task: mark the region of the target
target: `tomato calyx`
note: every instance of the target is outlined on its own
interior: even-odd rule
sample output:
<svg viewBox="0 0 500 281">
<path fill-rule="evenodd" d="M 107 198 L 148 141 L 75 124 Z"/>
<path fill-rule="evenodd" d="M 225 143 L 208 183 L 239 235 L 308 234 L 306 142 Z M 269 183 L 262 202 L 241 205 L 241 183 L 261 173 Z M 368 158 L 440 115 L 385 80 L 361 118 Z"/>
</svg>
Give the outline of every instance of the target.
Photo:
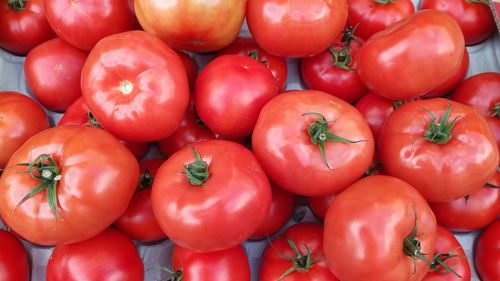
<svg viewBox="0 0 500 281">
<path fill-rule="evenodd" d="M 259 53 L 257 51 L 253 51 L 248 54 L 248 58 L 249 57 L 263 64 L 268 68 L 269 68 L 269 62 L 263 59 L 261 60 L 259 56 Z"/>
<path fill-rule="evenodd" d="M 85 125 L 92 127 L 101 129 L 103 128 L 102 126 L 92 113 L 89 111 L 87 114 L 88 120 L 86 124 Z"/>
<path fill-rule="evenodd" d="M 500 118 L 500 103 L 496 103 L 491 109 L 488 113 L 489 116 L 493 117 Z"/>
<path fill-rule="evenodd" d="M 355 38 L 354 34 L 356 29 L 358 25 L 351 27 L 349 23 L 348 23 L 346 28 L 343 31 L 343 35 L 341 39 L 342 46 L 344 47 L 336 49 L 332 47 L 329 47 L 328 50 L 332 56 L 332 66 L 340 68 L 345 70 L 354 71 L 354 69 L 350 67 L 351 62 L 352 64 L 352 59 L 350 55 L 350 50 L 352 42 L 356 42 L 357 44 L 362 45 L 360 41 Z"/>
<path fill-rule="evenodd" d="M 163 267 L 156 265 L 155 266 L 148 268 L 147 271 L 153 268 L 155 268 L 155 269 L 169 273 L 171 275 L 170 279 L 167 280 L 169 281 L 181 281 L 183 280 L 182 275 L 182 271 L 180 270 L 174 271 L 166 267 Z"/>
<path fill-rule="evenodd" d="M 25 7 L 25 6 L 28 1 L 29 0 L 7 0 L 8 4 L 9 7 L 13 10 L 18 11 L 22 11 Z"/>
<path fill-rule="evenodd" d="M 393 4 L 395 0 L 375 0 L 375 1 L 377 4 L 386 5 Z"/>
<path fill-rule="evenodd" d="M 345 143 L 357 143 L 365 140 L 354 141 L 341 137 L 330 132 L 329 124 L 334 122 L 332 121 L 327 121 L 325 117 L 322 114 L 314 112 L 308 112 L 310 113 L 305 113 L 301 116 L 311 115 L 315 115 L 320 117 L 310 125 L 308 129 L 308 133 L 310 137 L 312 143 L 320 148 L 320 151 L 323 161 L 329 170 L 334 170 L 330 167 L 326 158 L 325 147 L 324 147 L 326 142 L 331 141 Z"/>
<path fill-rule="evenodd" d="M 197 186 L 201 186 L 208 180 L 209 176 L 209 167 L 208 163 L 201 158 L 199 154 L 194 147 L 191 147 L 195 157 L 195 161 L 184 165 L 185 170 L 184 174 L 186 177 L 188 182 L 192 185 Z"/>
<path fill-rule="evenodd" d="M 29 174 L 33 179 L 40 181 L 40 184 L 36 186 L 33 190 L 23 197 L 21 201 L 17 204 L 16 209 L 27 200 L 44 190 L 46 191 L 46 195 L 49 206 L 57 221 L 59 213 L 59 208 L 57 200 L 57 184 L 62 178 L 59 168 L 51 156 L 47 154 L 41 154 L 32 162 L 16 164 L 19 166 L 26 166 L 28 167 L 25 173 Z"/>
<path fill-rule="evenodd" d="M 462 276 L 460 275 L 449 266 L 446 262 L 448 259 L 457 258 L 466 258 L 465 256 L 461 255 L 457 255 L 453 254 L 453 252 L 459 249 L 460 249 L 460 247 L 456 247 L 458 248 L 453 249 L 447 253 L 436 253 L 433 258 L 431 262 L 431 265 L 429 271 L 434 272 L 442 273 L 443 274 L 450 273 L 450 272 L 457 276 L 457 277 L 462 278 Z M 445 269 L 441 269 L 442 266 Z"/>
<path fill-rule="evenodd" d="M 152 186 L 154 178 L 150 172 L 150 171 L 146 169 L 145 172 L 140 175 L 139 181 L 138 185 L 137 190 L 142 190 L 144 189 Z"/>
<path fill-rule="evenodd" d="M 451 111 L 451 103 L 438 122 L 436 116 L 432 112 L 428 110 L 423 108 L 425 111 L 431 115 L 432 121 L 429 123 L 427 131 L 424 132 L 424 138 L 425 140 L 439 144 L 446 144 L 451 138 L 451 131 L 459 118 L 459 116 L 455 117 L 451 122 L 448 122 L 450 117 Z"/>
<path fill-rule="evenodd" d="M 421 252 L 421 243 L 418 239 L 417 234 L 418 229 L 417 226 L 417 221 L 416 212 L 415 215 L 415 224 L 413 229 L 409 236 L 406 237 L 403 242 L 403 250 L 404 254 L 412 258 L 414 267 L 413 272 L 414 275 L 416 273 L 417 261 L 419 259 L 430 265 L 431 263 L 425 256 L 425 254 Z"/>
</svg>

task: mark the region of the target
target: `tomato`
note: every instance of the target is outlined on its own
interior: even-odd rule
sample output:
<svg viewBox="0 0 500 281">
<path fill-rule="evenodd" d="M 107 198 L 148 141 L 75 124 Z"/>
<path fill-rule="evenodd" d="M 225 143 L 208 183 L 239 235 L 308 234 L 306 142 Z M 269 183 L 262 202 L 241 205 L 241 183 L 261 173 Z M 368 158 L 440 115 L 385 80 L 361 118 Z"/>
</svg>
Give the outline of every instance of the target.
<svg viewBox="0 0 500 281">
<path fill-rule="evenodd" d="M 31 49 L 44 42 L 56 36 L 54 32 L 51 28 L 45 16 L 44 4 L 44 0 L 25 0 L 21 1 L 13 0 L 5 0 L 0 5 L 0 47 L 16 55 L 26 55 Z"/>
<path fill-rule="evenodd" d="M 319 196 L 339 192 L 358 179 L 367 170 L 371 163 L 374 151 L 374 141 L 368 125 L 360 113 L 344 101 L 332 95 L 323 92 L 310 90 L 290 91 L 278 96 L 266 104 L 262 110 L 254 130 L 252 138 L 252 144 L 253 150 L 267 174 L 277 185 L 293 193 L 306 196 Z"/>
<path fill-rule="evenodd" d="M 371 130 L 376 141 L 379 139 L 380 132 L 382 129 L 384 123 L 393 112 L 395 103 L 376 94 L 371 92 L 363 97 L 356 103 L 355 108 L 363 115 L 367 122 Z"/>
<path fill-rule="evenodd" d="M 313 212 L 315 216 L 322 220 L 324 220 L 328 208 L 336 197 L 336 194 L 330 194 L 330 195 L 314 197 L 309 197 L 308 200 L 309 207 Z"/>
<path fill-rule="evenodd" d="M 90 126 L 98 128 L 103 128 L 99 122 L 93 115 L 90 111 L 82 96 L 72 104 L 68 108 L 62 117 L 59 121 L 58 126 L 67 125 L 77 125 L 84 126 L 82 125 Z M 132 152 L 137 159 L 141 159 L 146 153 L 149 147 L 148 143 L 128 142 L 121 140 L 119 141 L 126 146 L 130 152 Z"/>
<path fill-rule="evenodd" d="M 432 261 L 431 269 L 424 277 L 423 281 L 452 281 L 471 280 L 471 270 L 464 250 L 457 239 L 450 231 L 443 227 L 438 225 L 437 228 L 437 241 L 435 251 L 435 255 Z M 444 267 L 441 263 L 445 263 L 448 268 Z"/>
<path fill-rule="evenodd" d="M 0 280 L 5 281 L 30 281 L 30 262 L 26 251 L 23 245 L 15 236 L 8 232 L 0 229 L 0 245 L 2 245 L 2 251 L 0 251 Z"/>
<path fill-rule="evenodd" d="M 83 66 L 87 57 L 87 53 L 78 49 L 58 38 L 46 42 L 36 47 L 28 53 L 24 66 L 26 81 L 35 98 L 48 109 L 57 112 L 64 112 L 81 94 L 80 79 Z"/>
<path fill-rule="evenodd" d="M 490 225 L 479 237 L 476 243 L 474 260 L 477 272 L 480 277 L 482 281 L 492 281 L 499 280 L 500 276 L 500 219 L 498 219 Z"/>
<path fill-rule="evenodd" d="M 0 170 L 6 167 L 7 162 L 14 152 L 27 140 L 32 136 L 50 127 L 48 117 L 42 108 L 38 104 L 28 97 L 16 92 L 0 92 Z"/>
<path fill-rule="evenodd" d="M 213 132 L 229 138 L 240 138 L 251 134 L 261 110 L 266 103 L 278 94 L 277 83 L 269 70 L 259 62 L 248 57 L 237 55 L 227 55 L 217 57 L 202 69 L 196 82 L 195 89 L 195 106 L 200 118 Z"/>
<path fill-rule="evenodd" d="M 271 204 L 271 191 L 267 177 L 253 154 L 243 146 L 232 142 L 219 140 L 207 140 L 182 149 L 174 154 L 160 167 L 153 185 L 152 198 L 153 210 L 160 226 L 167 236 L 178 245 L 199 252 L 205 252 L 216 251 L 231 248 L 241 243 L 251 236 L 263 222 L 269 212 Z"/>
<path fill-rule="evenodd" d="M 428 201 L 438 203 L 454 200 L 465 196 L 481 188 L 494 174 L 497 169 L 499 161 L 498 149 L 494 138 L 486 121 L 470 107 L 446 99 L 437 98 L 412 102 L 402 106 L 391 115 L 384 125 L 379 140 L 379 156 L 387 174 L 400 178 L 415 187 Z"/>
<path fill-rule="evenodd" d="M 409 16 L 415 12 L 413 4 L 410 0 L 347 0 L 348 6 L 348 11 L 350 23 L 352 26 L 358 25 L 357 31 L 357 35 L 365 39 L 369 38 L 374 34 L 387 28 L 393 24 Z"/>
<path fill-rule="evenodd" d="M 127 0 L 96 0 L 78 1 L 56 0 L 45 1 L 45 8 L 47 19 L 50 25 L 59 37 L 74 46 L 83 50 L 90 51 L 96 44 L 100 40 L 110 35 L 131 30 L 133 25 L 134 19 L 133 15 L 128 6 Z"/>
<path fill-rule="evenodd" d="M 250 268 L 247 256 L 243 247 L 237 246 L 221 251 L 206 253 L 198 253 L 175 245 L 172 256 L 172 262 L 175 273 L 174 280 L 193 281 L 216 281 L 227 280 L 250 281 Z"/>
<path fill-rule="evenodd" d="M 423 96 L 423 98 L 427 98 L 442 97 L 452 92 L 464 79 L 468 71 L 469 65 L 469 55 L 467 49 L 464 49 L 464 54 L 460 66 L 455 73 L 439 86 Z"/>
<path fill-rule="evenodd" d="M 464 104 L 472 106 L 481 116 L 485 118 L 493 132 L 498 147 L 500 147 L 500 73 L 487 72 L 485 73 L 481 73 L 468 78 L 458 87 L 452 95 L 451 99 Z"/>
<path fill-rule="evenodd" d="M 143 29 L 161 39 L 171 47 L 175 49 L 192 51 L 197 52 L 207 52 L 219 50 L 230 44 L 236 38 L 244 20 L 246 7 L 246 0 L 194 0 L 172 1 L 165 5 L 165 3 L 152 0 L 136 0 L 134 3 L 137 17 Z"/>
<path fill-rule="evenodd" d="M 290 281 L 304 281 L 308 280 L 323 281 L 339 281 L 330 271 L 323 255 L 323 228 L 319 225 L 307 223 L 293 225 L 289 228 L 278 238 L 270 242 L 265 251 L 262 258 L 262 264 L 260 274 L 260 281 L 273 281 L 277 280 Z"/>
<path fill-rule="evenodd" d="M 324 232 L 324 245 L 325 257 L 332 271 L 340 280 L 362 281 L 371 280 L 398 281 L 405 280 L 412 281 L 421 280 L 430 268 L 427 262 L 432 259 L 436 242 L 436 221 L 432 211 L 420 193 L 410 185 L 396 178 L 380 175 L 362 178 L 338 195 L 330 206 L 325 217 Z"/>
<path fill-rule="evenodd" d="M 487 38 L 496 30 L 495 23 L 492 12 L 488 6 L 488 2 L 469 0 L 422 0 L 420 3 L 420 9 L 436 9 L 447 13 L 454 17 L 458 24 L 459 24 L 464 36 L 466 45 L 472 45 L 480 43 Z"/>
<path fill-rule="evenodd" d="M 288 72 L 287 67 L 287 63 L 285 58 L 275 56 L 268 53 L 259 46 L 252 37 L 238 37 L 235 41 L 225 48 L 218 53 L 218 55 L 222 55 L 237 54 L 251 57 L 256 59 L 267 67 L 274 77 L 278 85 L 279 90 L 282 91 L 285 89 Z"/>
<path fill-rule="evenodd" d="M 198 72 L 198 67 L 193 57 L 186 53 L 185 52 L 177 51 L 176 53 L 178 54 L 181 60 L 186 71 L 189 83 L 190 89 L 194 89 L 195 82 L 197 78 Z"/>
<path fill-rule="evenodd" d="M 345 0 L 297 0 L 293 1 L 283 0 L 249 0 L 247 6 L 247 23 L 252 36 L 263 49 L 270 54 L 283 57 L 306 57 L 316 55 L 326 50 L 340 33 L 346 22 L 347 18 L 347 4 Z"/>
<path fill-rule="evenodd" d="M 143 142 L 154 141 L 167 137 L 178 128 L 188 104 L 189 94 L 189 87 L 186 72 L 178 55 L 158 39 L 142 31 L 130 31 L 107 37 L 99 42 L 90 53 L 82 71 L 82 93 L 89 107 L 94 115 L 105 128 L 117 137 L 126 141 Z"/>
<path fill-rule="evenodd" d="M 358 62 L 358 72 L 362 80 L 370 90 L 386 98 L 393 100 L 407 100 L 424 95 L 439 86 L 455 73 L 460 66 L 464 52 L 464 39 L 459 27 L 455 20 L 446 13 L 434 10 L 423 10 L 415 13 L 373 36 L 364 44 L 359 53 Z"/>
<path fill-rule="evenodd" d="M 7 165 L 12 167 L 4 171 L 0 180 L 0 214 L 6 224 L 20 236 L 33 243 L 42 245 L 67 244 L 89 239 L 102 231 L 114 222 L 126 209 L 134 193 L 139 176 L 139 168 L 135 157 L 109 133 L 96 128 L 76 126 L 62 126 L 49 129 L 35 135 L 22 145 L 10 159 Z"/>
<path fill-rule="evenodd" d="M 103 280 L 138 281 L 144 281 L 144 269 L 143 264 L 133 242 L 120 232 L 110 228 L 94 237 L 85 241 L 68 245 L 57 245 L 49 258 L 46 270 L 46 281 L 70 281 Z"/>
<path fill-rule="evenodd" d="M 152 242 L 164 239 L 166 237 L 157 222 L 153 212 L 151 200 L 151 188 L 158 169 L 165 160 L 155 159 L 153 160 L 146 160 L 139 163 L 141 169 L 141 173 L 136 193 L 132 199 L 128 208 L 125 212 L 114 224 L 118 229 L 132 239 L 142 242 Z"/>
</svg>

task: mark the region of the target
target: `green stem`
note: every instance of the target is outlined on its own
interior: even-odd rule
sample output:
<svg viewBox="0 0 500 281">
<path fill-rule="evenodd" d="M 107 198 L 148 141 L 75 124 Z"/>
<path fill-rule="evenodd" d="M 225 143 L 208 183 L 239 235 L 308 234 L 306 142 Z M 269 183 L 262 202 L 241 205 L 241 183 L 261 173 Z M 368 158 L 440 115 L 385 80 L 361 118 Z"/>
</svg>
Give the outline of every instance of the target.
<svg viewBox="0 0 500 281">
<path fill-rule="evenodd" d="M 358 28 L 359 24 L 359 23 L 354 26 L 351 26 L 350 24 L 350 20 L 348 17 L 348 22 L 345 29 L 343 31 L 343 35 L 341 39 L 341 43 L 345 45 L 350 47 L 352 42 L 356 42 L 357 44 L 361 46 L 362 44 L 355 36 L 356 29 Z"/>
<path fill-rule="evenodd" d="M 431 263 L 425 256 L 425 254 L 421 252 L 421 244 L 417 237 L 418 228 L 417 225 L 417 216 L 415 211 L 415 224 L 413 229 L 409 236 L 406 237 L 403 242 L 403 250 L 404 254 L 412 258 L 414 266 L 413 274 L 417 273 L 416 272 L 416 268 L 418 258 L 419 259 L 430 265 Z"/>
<path fill-rule="evenodd" d="M 253 51 L 249 53 L 248 56 L 253 59 L 263 64 L 268 68 L 269 68 L 269 62 L 265 60 L 260 58 L 259 55 L 260 54 L 256 51 Z"/>
<path fill-rule="evenodd" d="M 8 6 L 12 9 L 18 11 L 22 11 L 25 7 L 28 0 L 7 0 Z"/>
<path fill-rule="evenodd" d="M 466 258 L 465 256 L 461 255 L 455 255 L 452 253 L 461 247 L 457 248 L 453 249 L 447 253 L 436 253 L 433 258 L 431 262 L 431 265 L 429 271 L 434 272 L 442 273 L 443 274 L 450 273 L 450 272 L 457 276 L 457 277 L 462 278 L 462 276 L 460 275 L 449 266 L 446 262 L 448 260 L 454 258 Z M 445 269 L 441 269 L 442 266 Z"/>
<path fill-rule="evenodd" d="M 448 122 L 450 117 L 451 111 L 451 103 L 439 121 L 437 119 L 435 115 L 427 109 L 423 109 L 431 115 L 432 121 L 429 123 L 427 131 L 424 132 L 424 139 L 438 144 L 446 144 L 450 140 L 452 136 L 451 132 L 454 126 L 459 118 L 459 116 L 455 117 L 451 122 Z"/>
<path fill-rule="evenodd" d="M 144 189 L 152 186 L 154 178 L 147 168 L 145 171 L 145 172 L 140 175 L 140 177 L 137 189 L 139 190 L 143 190 Z"/>
<path fill-rule="evenodd" d="M 209 166 L 207 162 L 202 160 L 199 154 L 194 147 L 191 147 L 195 157 L 195 161 L 184 165 L 185 170 L 184 175 L 186 176 L 187 180 L 191 185 L 198 186 L 202 186 L 208 179 L 210 175 L 209 172 Z"/>
<path fill-rule="evenodd" d="M 328 49 L 330 53 L 332 56 L 332 65 L 334 66 L 345 70 L 354 71 L 350 66 L 352 59 L 349 53 L 349 48 L 346 44 L 346 46 L 339 50 L 337 50 L 332 47 Z"/>
<path fill-rule="evenodd" d="M 487 0 L 465 0 L 468 2 L 474 4 L 484 4 L 489 6 L 489 1 Z"/>
<path fill-rule="evenodd" d="M 386 5 L 394 3 L 395 0 L 376 0 L 374 1 L 378 4 Z"/>
<path fill-rule="evenodd" d="M 488 113 L 489 116 L 493 117 L 500 118 L 500 103 L 496 103 L 491 109 Z"/>
<path fill-rule="evenodd" d="M 86 124 L 84 125 L 90 126 L 96 128 L 102 129 L 103 128 L 102 126 L 92 113 L 89 111 L 87 114 L 88 120 Z"/>
</svg>

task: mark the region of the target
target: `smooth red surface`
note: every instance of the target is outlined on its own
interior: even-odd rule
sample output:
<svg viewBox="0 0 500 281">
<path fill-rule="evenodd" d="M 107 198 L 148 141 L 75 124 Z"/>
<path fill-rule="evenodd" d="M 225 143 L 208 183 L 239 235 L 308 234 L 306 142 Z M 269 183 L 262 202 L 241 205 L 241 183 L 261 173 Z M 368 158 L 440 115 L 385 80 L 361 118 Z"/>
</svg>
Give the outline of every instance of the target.
<svg viewBox="0 0 500 281">
<path fill-rule="evenodd" d="M 474 260 L 476 269 L 482 281 L 495 281 L 499 280 L 500 276 L 500 220 L 498 219 L 490 225 L 479 237 L 476 243 Z"/>
<path fill-rule="evenodd" d="M 190 89 L 194 89 L 194 86 L 197 78 L 198 72 L 198 67 L 196 62 L 195 59 L 188 54 L 184 52 L 180 51 L 176 51 L 179 56 L 183 64 L 186 71 L 190 87 Z"/>
<path fill-rule="evenodd" d="M 367 122 L 374 136 L 375 142 L 378 142 L 379 136 L 383 126 L 385 120 L 387 120 L 394 110 L 394 101 L 389 100 L 382 97 L 373 93 L 369 93 L 363 97 L 356 103 L 355 108 L 363 115 Z"/>
<path fill-rule="evenodd" d="M 0 230 L 0 243 L 1 247 L 0 256 L 0 280 L 5 281 L 30 281 L 30 262 L 26 251 L 22 243 L 12 234 L 4 230 Z"/>
<path fill-rule="evenodd" d="M 464 49 L 464 54 L 460 66 L 454 74 L 443 83 L 439 86 L 423 96 L 423 98 L 428 98 L 441 97 L 445 96 L 453 91 L 464 79 L 468 71 L 470 59 L 467 49 Z"/>
<path fill-rule="evenodd" d="M 335 198 L 336 197 L 335 193 L 330 195 L 314 197 L 309 197 L 308 200 L 309 207 L 313 212 L 319 219 L 324 220 L 328 208 L 331 204 Z"/>
</svg>

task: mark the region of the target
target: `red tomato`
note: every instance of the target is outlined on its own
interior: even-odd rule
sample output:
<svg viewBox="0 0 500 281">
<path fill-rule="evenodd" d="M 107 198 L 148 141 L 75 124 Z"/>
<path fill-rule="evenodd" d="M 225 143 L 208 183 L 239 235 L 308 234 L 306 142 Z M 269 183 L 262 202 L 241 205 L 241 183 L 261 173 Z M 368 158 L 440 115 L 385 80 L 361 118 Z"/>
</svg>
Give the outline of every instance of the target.
<svg viewBox="0 0 500 281">
<path fill-rule="evenodd" d="M 185 52 L 177 51 L 176 53 L 178 54 L 181 60 L 186 71 L 190 88 L 190 89 L 194 89 L 195 82 L 197 78 L 198 72 L 198 67 L 193 57 L 186 53 Z"/>
<path fill-rule="evenodd" d="M 476 243 L 475 254 L 474 260 L 477 271 L 482 281 L 496 281 L 500 279 L 500 219 L 498 219 L 490 225 L 480 236 Z"/>
<path fill-rule="evenodd" d="M 15 236 L 8 232 L 0 229 L 0 243 L 2 249 L 0 252 L 0 280 L 5 281 L 30 281 L 30 262 L 26 251 L 23 245 Z"/>
<path fill-rule="evenodd" d="M 324 220 L 328 208 L 336 197 L 336 194 L 330 194 L 330 195 L 314 197 L 309 197 L 308 199 L 308 203 L 310 208 L 313 212 L 319 219 Z"/>
<path fill-rule="evenodd" d="M 136 0 L 134 3 L 137 17 L 143 29 L 161 39 L 171 47 L 175 49 L 199 52 L 207 52 L 219 50 L 230 44 L 237 36 L 243 22 L 245 16 L 246 4 L 246 0 L 194 0 L 170 1 L 167 5 L 161 1 L 149 0 Z"/>
<path fill-rule="evenodd" d="M 463 36 L 457 23 L 449 14 L 434 10 L 424 10 L 413 14 L 372 37 L 365 43 L 359 53 L 358 72 L 362 80 L 368 88 L 383 97 L 393 100 L 407 100 L 424 95 L 439 86 L 455 73 L 460 66 L 465 48 Z"/>
<path fill-rule="evenodd" d="M 455 19 L 460 26 L 464 36 L 466 45 L 472 45 L 480 43 L 487 38 L 496 30 L 495 23 L 492 12 L 489 7 L 487 1 L 485 2 L 478 0 L 422 0 L 420 3 L 420 9 L 434 9 L 446 12 L 455 18 Z"/>
<path fill-rule="evenodd" d="M 427 98 L 442 97 L 450 93 L 462 82 L 466 75 L 468 71 L 469 65 L 469 55 L 467 49 L 464 49 L 464 54 L 460 66 L 455 73 L 439 86 L 423 96 L 423 98 Z"/>
<path fill-rule="evenodd" d="M 178 245 L 199 252 L 205 252 L 216 251 L 231 248 L 241 243 L 251 236 L 262 223 L 269 212 L 271 204 L 271 189 L 266 176 L 254 155 L 244 147 L 233 142 L 218 140 L 210 140 L 197 143 L 176 152 L 160 167 L 153 185 L 152 198 L 154 212 L 160 226 L 170 239 Z"/>
<path fill-rule="evenodd" d="M 110 134 L 102 130 L 89 127 L 71 126 L 63 126 L 46 130 L 34 136 L 22 145 L 10 159 L 7 165 L 12 167 L 4 171 L 0 180 L 0 214 L 6 224 L 18 234 L 33 243 L 43 245 L 65 244 L 78 242 L 94 236 L 108 227 L 125 211 L 134 193 L 139 176 L 139 168 L 136 160 L 131 153 Z M 33 166 L 15 165 L 29 162 Z"/>
<path fill-rule="evenodd" d="M 114 223 L 116 227 L 130 238 L 142 242 L 152 242 L 164 239 L 165 235 L 159 226 L 153 212 L 151 200 L 151 188 L 158 169 L 165 160 L 156 159 L 154 160 L 146 160 L 139 163 L 141 169 L 141 173 L 137 190 L 125 213 Z"/>
<path fill-rule="evenodd" d="M 255 41 L 252 37 L 238 37 L 235 41 L 225 48 L 218 53 L 218 55 L 222 55 L 237 54 L 251 57 L 256 59 L 267 67 L 274 77 L 278 85 L 279 90 L 282 91 L 285 89 L 288 72 L 287 67 L 287 63 L 285 58 L 274 56 L 268 53 L 260 47 L 259 47 Z"/>
<path fill-rule="evenodd" d="M 363 178 L 355 183 L 338 195 L 328 209 L 325 219 L 324 246 L 325 256 L 331 270 L 340 280 L 359 281 L 371 280 L 398 281 L 404 280 L 411 281 L 421 280 L 430 268 L 428 262 L 432 259 L 436 242 L 436 221 L 432 211 L 420 193 L 408 184 L 396 178 L 378 175 Z"/>
<path fill-rule="evenodd" d="M 473 107 L 481 116 L 485 118 L 493 132 L 498 147 L 500 147 L 500 73 L 487 72 L 485 73 L 478 74 L 468 78 L 458 87 L 452 95 L 451 99 L 456 101 Z"/>
<path fill-rule="evenodd" d="M 250 268 L 245 250 L 242 246 L 237 246 L 221 251 L 206 253 L 198 253 L 175 245 L 172 256 L 172 262 L 175 273 L 176 280 L 189 281 L 220 281 L 225 280 L 250 281 Z"/>
<path fill-rule="evenodd" d="M 415 12 L 413 4 L 411 0 L 347 0 L 348 6 L 348 11 L 350 23 L 352 26 L 358 25 L 357 31 L 357 35 L 365 39 L 369 38 L 374 34 L 387 28 L 393 24 L 409 16 Z"/>
<path fill-rule="evenodd" d="M 369 93 L 363 97 L 356 103 L 355 108 L 363 115 L 367 122 L 373 134 L 375 141 L 377 142 L 385 120 L 387 120 L 394 110 L 394 101 L 389 100 L 379 96 L 379 95 L 373 93 Z"/>
<path fill-rule="evenodd" d="M 266 104 L 262 110 L 254 130 L 252 138 L 253 151 L 269 177 L 281 187 L 293 193 L 306 196 L 319 196 L 339 192 L 358 179 L 367 170 L 371 163 L 374 151 L 374 144 L 373 137 L 366 122 L 359 112 L 346 102 L 334 96 L 323 92 L 310 90 L 292 91 L 278 96 Z"/>
<path fill-rule="evenodd" d="M 110 35 L 131 30 L 133 25 L 134 17 L 128 6 L 127 0 L 94 0 L 78 1 L 56 0 L 45 1 L 45 8 L 47 19 L 54 30 L 59 37 L 74 46 L 83 50 L 90 51 L 96 44 L 100 40 Z"/>
<path fill-rule="evenodd" d="M 126 141 L 143 142 L 154 141 L 167 137 L 177 129 L 181 121 L 188 103 L 189 95 L 189 87 L 186 72 L 178 55 L 158 39 L 142 31 L 131 31 L 107 37 L 99 42 L 91 51 L 82 71 L 82 93 L 89 107 L 94 115 L 108 131 L 117 137 Z"/>
<path fill-rule="evenodd" d="M 306 57 L 316 55 L 326 50 L 340 33 L 346 22 L 347 16 L 347 4 L 345 0 L 297 0 L 293 1 L 283 0 L 249 0 L 247 6 L 247 12 L 246 17 L 249 29 L 258 44 L 267 52 L 273 55 L 285 57 Z"/>
<path fill-rule="evenodd" d="M 0 92 L 0 170 L 6 167 L 7 162 L 14 152 L 27 140 L 32 136 L 50 127 L 49 121 L 45 112 L 38 104 L 28 97 L 16 92 Z"/>
<path fill-rule="evenodd" d="M 265 251 L 262 258 L 262 265 L 260 273 L 260 281 L 274 281 L 278 280 L 289 281 L 304 281 L 308 280 L 321 281 L 339 281 L 330 271 L 323 255 L 323 228 L 318 225 L 307 223 L 293 225 L 289 228 L 278 238 L 270 242 Z"/>
<path fill-rule="evenodd" d="M 44 4 L 44 0 L 34 0 L 12 1 L 2 1 L 0 5 L 0 47 L 16 55 L 26 55 L 31 49 L 44 42 L 56 36 L 54 32 L 51 28 L 45 16 Z"/>
<path fill-rule="evenodd" d="M 443 227 L 438 225 L 437 228 L 437 241 L 435 249 L 435 253 L 430 270 L 424 277 L 423 281 L 471 281 L 471 271 L 465 252 L 460 243 L 450 231 Z M 440 263 L 446 264 L 449 269 L 445 267 Z"/>
<path fill-rule="evenodd" d="M 26 81 L 35 98 L 48 109 L 57 112 L 63 112 L 77 99 L 81 96 L 80 78 L 83 66 L 87 57 L 87 53 L 78 49 L 58 38 L 46 42 L 38 46 L 28 53 L 24 66 Z"/>
<path fill-rule="evenodd" d="M 133 242 L 120 232 L 110 228 L 94 237 L 85 241 L 68 245 L 57 245 L 54 250 L 49 259 L 46 270 L 46 281 L 75 281 L 98 280 L 144 281 L 144 269 L 142 261 Z"/>
<path fill-rule="evenodd" d="M 213 132 L 229 138 L 240 138 L 251 134 L 261 110 L 266 103 L 278 94 L 277 83 L 269 70 L 259 62 L 248 57 L 237 55 L 224 55 L 213 60 L 201 71 L 195 85 L 195 106 L 200 118 Z"/>
<path fill-rule="evenodd" d="M 465 196 L 481 188 L 494 174 L 497 169 L 499 158 L 497 145 L 489 127 L 485 120 L 471 108 L 450 100 L 437 98 L 412 102 L 402 106 L 392 114 L 385 123 L 379 139 L 379 153 L 380 159 L 388 175 L 394 176 L 406 181 L 416 188 L 428 201 L 437 203 L 454 200 Z"/>
</svg>

